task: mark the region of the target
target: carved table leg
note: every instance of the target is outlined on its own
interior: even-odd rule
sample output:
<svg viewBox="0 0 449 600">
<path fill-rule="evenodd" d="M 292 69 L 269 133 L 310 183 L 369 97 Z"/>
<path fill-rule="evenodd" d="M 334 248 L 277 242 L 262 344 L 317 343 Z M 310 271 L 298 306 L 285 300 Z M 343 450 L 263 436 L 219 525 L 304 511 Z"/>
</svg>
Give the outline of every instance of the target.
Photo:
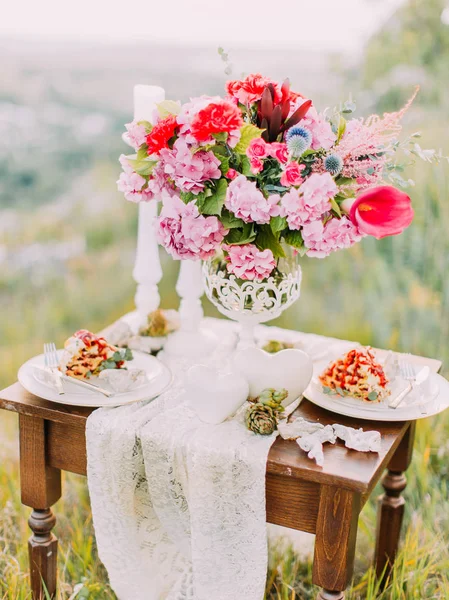
<svg viewBox="0 0 449 600">
<path fill-rule="evenodd" d="M 29 551 L 30 571 L 31 587 L 33 591 L 34 597 L 40 598 L 42 587 L 42 580 L 44 581 L 48 592 L 52 598 L 56 593 L 57 549 L 58 543 L 56 538 L 51 532 L 57 520 L 50 509 L 40 510 L 37 509 L 32 512 L 28 522 L 33 534 L 28 543 Z"/>
<path fill-rule="evenodd" d="M 56 520 L 50 508 L 61 497 L 61 474 L 59 470 L 49 467 L 46 458 L 46 423 L 44 419 L 24 415 L 20 415 L 19 419 L 20 429 L 20 460 L 21 494 L 22 503 L 34 509 L 28 522 L 33 533 L 29 541 L 30 575 L 32 595 L 33 600 L 44 600 L 44 584 L 51 598 L 56 595 L 57 539 L 51 532 Z"/>
<path fill-rule="evenodd" d="M 318 595 L 317 600 L 343 600 L 345 596 L 344 591 L 352 578 L 358 520 L 361 507 L 361 499 L 359 494 L 333 486 L 321 485 L 320 502 L 317 522 L 313 569 L 313 583 L 323 588 Z"/>
<path fill-rule="evenodd" d="M 404 513 L 405 501 L 401 495 L 406 486 L 407 481 L 404 472 L 410 464 L 412 456 L 415 431 L 415 421 L 410 426 L 392 458 L 388 466 L 388 470 L 383 479 L 382 484 L 385 490 L 385 494 L 379 498 L 378 518 L 377 525 L 375 559 L 376 572 L 379 578 L 384 571 L 382 582 L 383 587 L 388 579 L 398 550 L 401 527 Z"/>
</svg>

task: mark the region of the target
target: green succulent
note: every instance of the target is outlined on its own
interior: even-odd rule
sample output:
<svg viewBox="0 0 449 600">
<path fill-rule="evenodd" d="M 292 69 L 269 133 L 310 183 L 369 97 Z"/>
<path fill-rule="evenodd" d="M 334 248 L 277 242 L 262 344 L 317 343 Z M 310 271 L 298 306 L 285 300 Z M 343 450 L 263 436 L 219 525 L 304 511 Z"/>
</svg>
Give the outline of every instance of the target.
<svg viewBox="0 0 449 600">
<path fill-rule="evenodd" d="M 264 435 L 271 435 L 277 428 L 277 423 L 276 410 L 264 404 L 256 403 L 250 406 L 246 414 L 246 419 L 245 419 L 247 428 L 257 434 Z"/>
</svg>

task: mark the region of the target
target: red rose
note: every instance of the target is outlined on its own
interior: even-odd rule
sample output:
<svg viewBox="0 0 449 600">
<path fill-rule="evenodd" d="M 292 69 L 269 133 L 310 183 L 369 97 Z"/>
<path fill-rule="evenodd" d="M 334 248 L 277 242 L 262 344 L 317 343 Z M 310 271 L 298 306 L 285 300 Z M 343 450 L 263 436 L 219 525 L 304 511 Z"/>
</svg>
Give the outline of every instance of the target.
<svg viewBox="0 0 449 600">
<path fill-rule="evenodd" d="M 261 99 L 264 89 L 270 84 L 274 85 L 275 95 L 274 101 L 276 105 L 281 100 L 282 96 L 277 83 L 268 78 L 264 77 L 260 74 L 249 74 L 245 80 L 236 80 L 227 82 L 226 86 L 226 90 L 228 94 L 238 99 L 241 104 L 247 104 L 255 102 Z"/>
<path fill-rule="evenodd" d="M 197 113 L 193 119 L 190 126 L 190 131 L 194 138 L 201 142 L 207 140 L 212 134 L 221 133 L 229 133 L 240 129 L 243 125 L 243 121 L 240 109 L 229 101 L 223 100 L 211 103 Z"/>
<path fill-rule="evenodd" d="M 178 126 L 175 115 L 169 115 L 169 116 L 161 120 L 153 127 L 151 132 L 147 135 L 146 140 L 148 147 L 148 155 L 157 154 L 162 149 L 168 147 L 168 142 L 175 134 L 176 127 Z"/>
<path fill-rule="evenodd" d="M 414 213 L 409 196 L 403 192 L 391 186 L 379 186 L 367 190 L 352 202 L 345 200 L 342 207 L 349 210 L 349 215 L 352 222 L 358 227 L 359 231 L 365 234 L 373 236 L 378 239 L 385 237 L 399 234 L 410 225 L 414 217 Z"/>
</svg>

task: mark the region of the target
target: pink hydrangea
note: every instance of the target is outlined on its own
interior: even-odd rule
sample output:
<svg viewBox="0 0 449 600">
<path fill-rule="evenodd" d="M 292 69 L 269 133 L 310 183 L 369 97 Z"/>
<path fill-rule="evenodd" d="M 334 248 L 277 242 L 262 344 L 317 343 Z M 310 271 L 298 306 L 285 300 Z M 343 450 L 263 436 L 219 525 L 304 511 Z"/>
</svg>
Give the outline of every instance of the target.
<svg viewBox="0 0 449 600">
<path fill-rule="evenodd" d="M 249 181 L 244 175 L 240 175 L 231 182 L 228 187 L 225 203 L 225 207 L 233 213 L 237 217 L 242 219 L 245 223 L 254 222 L 261 224 L 269 223 L 271 217 L 276 216 L 280 214 L 279 199 L 279 195 L 274 195 L 270 196 L 266 199 L 260 190 L 256 187 L 256 183 Z"/>
<path fill-rule="evenodd" d="M 321 174 L 313 173 L 302 184 L 299 189 L 293 188 L 281 198 L 281 204 L 283 211 L 283 215 L 287 217 L 287 221 L 290 229 L 299 229 L 306 224 L 321 218 L 322 215 L 330 210 L 330 205 L 329 200 L 337 194 L 338 188 L 330 174 L 326 173 Z"/>
<path fill-rule="evenodd" d="M 324 226 L 321 220 L 314 221 L 305 225 L 302 230 L 302 235 L 308 256 L 319 258 L 326 258 L 331 252 L 348 248 L 361 240 L 363 236 L 356 227 L 347 217 L 344 216 L 340 219 L 334 218 L 329 220 Z"/>
<path fill-rule="evenodd" d="M 220 161 L 211 151 L 198 151 L 193 154 L 185 139 L 181 137 L 174 144 L 173 150 L 165 149 L 161 150 L 160 154 L 164 164 L 164 171 L 174 182 L 177 188 L 185 192 L 191 192 L 196 195 L 204 189 L 204 182 L 209 179 L 217 179 L 221 178 Z"/>
<path fill-rule="evenodd" d="M 147 189 L 157 200 L 162 199 L 163 196 L 167 194 L 171 196 L 175 195 L 175 190 L 173 185 L 170 180 L 169 176 L 165 172 L 165 166 L 162 160 L 158 161 L 153 170 L 151 176 L 149 180 Z"/>
<path fill-rule="evenodd" d="M 252 244 L 248 244 L 240 246 L 238 245 L 230 246 L 223 246 L 228 253 L 227 262 L 227 270 L 238 278 L 245 280 L 260 281 L 268 277 L 272 272 L 276 264 L 272 251 L 268 249 L 262 251 Z"/>
<path fill-rule="evenodd" d="M 312 133 L 312 139 L 311 148 L 315 150 L 322 148 L 328 150 L 335 144 L 337 138 L 333 131 L 331 126 L 324 116 L 318 113 L 314 106 L 311 106 L 308 110 L 305 118 L 300 121 L 300 125 L 305 127 Z M 305 102 L 305 98 L 298 98 L 297 102 L 291 106 L 290 113 L 291 114 Z"/>
<path fill-rule="evenodd" d="M 119 158 L 119 161 L 121 165 L 124 172 L 128 174 L 130 174 L 134 172 L 134 170 L 127 156 L 123 154 L 121 154 Z"/>
<path fill-rule="evenodd" d="M 127 136 L 130 143 L 132 147 L 136 150 L 138 150 L 142 144 L 146 143 L 146 133 L 144 125 L 140 125 L 135 121 L 132 122 L 125 125 L 127 132 Z"/>
<path fill-rule="evenodd" d="M 147 198 L 145 194 L 142 192 L 142 188 L 146 183 L 146 179 L 135 172 L 122 172 L 117 183 L 118 190 L 124 193 L 126 200 L 134 202 L 139 202 L 144 199 L 147 200 L 152 198 Z"/>
<path fill-rule="evenodd" d="M 176 259 L 198 259 L 205 260 L 212 257 L 222 242 L 227 232 L 217 217 L 213 216 L 206 217 L 200 214 L 194 202 L 184 204 L 178 196 L 164 197 L 162 210 L 157 223 L 157 236 L 159 243 L 164 246 L 168 253 Z"/>
</svg>

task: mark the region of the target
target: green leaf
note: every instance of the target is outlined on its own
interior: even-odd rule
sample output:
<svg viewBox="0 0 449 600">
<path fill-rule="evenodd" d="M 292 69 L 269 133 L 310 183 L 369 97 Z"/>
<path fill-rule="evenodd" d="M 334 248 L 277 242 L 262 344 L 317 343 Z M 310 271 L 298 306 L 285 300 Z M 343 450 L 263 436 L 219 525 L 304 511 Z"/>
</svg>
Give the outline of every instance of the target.
<svg viewBox="0 0 449 600">
<path fill-rule="evenodd" d="M 180 192 L 179 194 L 182 201 L 186 204 L 190 202 L 196 202 L 199 207 L 203 201 L 204 202 L 209 194 L 210 196 L 210 190 L 206 189 L 204 191 L 200 192 L 196 195 L 191 192 Z"/>
<path fill-rule="evenodd" d="M 246 244 L 251 243 L 256 239 L 256 233 L 254 230 L 254 223 L 247 223 L 241 228 L 235 228 L 230 231 L 225 238 L 226 243 L 230 245 L 242 245 Z"/>
<path fill-rule="evenodd" d="M 344 396 L 345 394 L 344 390 L 340 387 L 336 387 L 335 390 L 339 395 Z"/>
<path fill-rule="evenodd" d="M 122 355 L 123 354 L 119 351 L 115 351 L 111 359 L 109 360 L 113 360 L 115 362 L 120 362 L 122 359 L 123 361 Z"/>
<path fill-rule="evenodd" d="M 338 216 L 340 219 L 342 216 L 342 215 L 340 207 L 334 198 L 331 198 L 330 201 L 332 208 L 334 211 Z"/>
<path fill-rule="evenodd" d="M 219 158 L 221 162 L 219 169 L 220 169 L 221 173 L 225 176 L 229 169 L 229 158 L 227 157 L 222 157 L 220 156 Z"/>
<path fill-rule="evenodd" d="M 325 386 L 322 387 L 322 392 L 325 394 L 331 394 L 333 390 L 329 387 Z"/>
<path fill-rule="evenodd" d="M 257 246 L 260 250 L 270 249 L 272 251 L 274 258 L 286 257 L 283 249 L 277 238 L 271 229 L 270 225 L 260 225 L 255 242 Z"/>
<path fill-rule="evenodd" d="M 143 144 L 139 149 L 137 152 L 136 159 L 137 161 L 141 161 L 147 158 L 148 158 L 148 148 L 147 144 Z"/>
<path fill-rule="evenodd" d="M 170 100 L 165 100 L 156 104 L 158 113 L 161 118 L 165 118 L 170 115 L 178 115 L 181 109 L 180 103 Z"/>
<path fill-rule="evenodd" d="M 269 192 L 270 193 L 283 193 L 287 191 L 288 189 L 287 187 L 279 185 L 275 185 L 269 184 L 264 186 L 265 191 Z"/>
<path fill-rule="evenodd" d="M 286 217 L 276 216 L 271 218 L 270 222 L 270 226 L 273 232 L 273 233 L 277 233 L 287 228 L 287 221 Z"/>
<path fill-rule="evenodd" d="M 101 367 L 104 369 L 115 369 L 116 367 L 116 363 L 114 360 L 110 359 L 107 360 L 102 362 Z"/>
<path fill-rule="evenodd" d="M 226 132 L 220 132 L 218 133 L 214 133 L 213 132 L 212 137 L 219 142 L 226 142 L 228 138 L 228 133 Z"/>
<path fill-rule="evenodd" d="M 354 183 L 354 179 L 346 177 L 339 177 L 335 180 L 338 186 L 339 185 L 349 185 L 353 183 Z"/>
<path fill-rule="evenodd" d="M 208 215 L 216 215 L 220 216 L 225 200 L 228 183 L 226 179 L 221 179 L 217 181 L 215 190 L 211 195 L 200 201 L 197 201 L 197 205 L 200 213 Z"/>
<path fill-rule="evenodd" d="M 241 164 L 241 168 L 242 174 L 248 177 L 253 175 L 250 164 L 249 158 L 245 155 L 246 156 L 242 156 Z"/>
<path fill-rule="evenodd" d="M 207 150 L 208 150 L 212 151 L 214 155 L 218 157 L 221 161 L 223 156 L 226 157 L 230 157 L 230 153 L 227 148 L 226 146 L 219 144 L 215 144 L 213 145 L 207 146 Z M 200 151 L 205 148 L 201 147 L 200 146 L 199 151 Z"/>
<path fill-rule="evenodd" d="M 337 132 L 337 142 L 340 141 L 345 132 L 346 128 L 346 120 L 341 114 L 340 116 Z"/>
<path fill-rule="evenodd" d="M 243 220 L 239 218 L 235 217 L 235 215 L 226 209 L 223 209 L 220 218 L 221 222 L 226 229 L 231 229 L 239 227 L 243 227 L 245 225 Z"/>
<path fill-rule="evenodd" d="M 125 361 L 129 361 L 133 360 L 134 357 L 131 349 L 126 347 L 124 355 L 124 359 Z"/>
<path fill-rule="evenodd" d="M 295 229 L 290 229 L 282 234 L 285 241 L 289 246 L 292 246 L 298 250 L 304 250 L 304 241 L 302 238 L 301 232 Z"/>
<path fill-rule="evenodd" d="M 138 120 L 138 125 L 143 125 L 147 134 L 151 132 L 153 127 L 153 125 L 148 121 L 144 120 L 140 120 L 139 122 Z"/>
<path fill-rule="evenodd" d="M 157 163 L 157 161 L 147 160 L 141 160 L 127 159 L 135 171 L 140 175 L 144 177 L 147 177 L 151 175 L 153 170 Z"/>
<path fill-rule="evenodd" d="M 251 140 L 261 136 L 263 130 L 259 129 L 259 128 L 252 124 L 247 123 L 242 126 L 241 130 L 241 137 L 234 149 L 234 151 L 240 154 L 244 154 L 249 146 Z"/>
<path fill-rule="evenodd" d="M 374 391 L 373 391 L 369 393 L 367 397 L 368 400 L 373 401 L 377 400 L 378 396 L 378 393 Z"/>
</svg>

